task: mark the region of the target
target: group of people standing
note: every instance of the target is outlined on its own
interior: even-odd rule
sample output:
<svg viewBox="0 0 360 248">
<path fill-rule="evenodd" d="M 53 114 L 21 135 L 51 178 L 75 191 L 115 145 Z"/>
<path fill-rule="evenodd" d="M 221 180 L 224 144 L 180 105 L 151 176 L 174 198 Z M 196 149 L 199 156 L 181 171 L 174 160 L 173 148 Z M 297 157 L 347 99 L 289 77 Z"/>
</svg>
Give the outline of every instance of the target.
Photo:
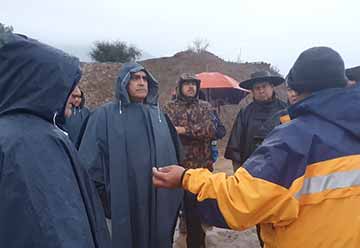
<svg viewBox="0 0 360 248">
<path fill-rule="evenodd" d="M 162 109 L 158 102 L 159 83 L 142 65 L 135 63 L 123 64 L 116 81 L 115 100 L 91 111 L 84 106 L 85 100 L 84 94 L 78 86 L 81 75 L 79 60 L 29 37 L 8 32 L 0 34 L 0 86 L 3 96 L 0 106 L 0 125 L 2 129 L 0 140 L 1 155 L 0 178 L 0 247 L 87 247 L 171 247 L 179 211 L 182 210 L 190 243 L 204 242 L 204 238 L 197 238 L 203 234 L 199 218 L 195 213 L 195 198 L 184 195 L 183 190 L 156 189 L 152 182 L 152 168 L 181 163 L 192 168 L 204 167 L 211 170 L 215 155 L 211 153 L 211 142 L 225 136 L 225 129 L 217 115 L 208 103 L 199 100 L 200 81 L 191 74 L 183 74 L 178 81 L 179 91 L 175 100 Z M 108 229 L 106 218 L 111 219 L 111 239 Z"/>
<path fill-rule="evenodd" d="M 232 160 L 236 170 L 232 176 L 227 176 L 223 173 L 213 173 L 204 169 L 188 169 L 175 165 L 153 170 L 153 183 L 160 188 L 181 188 L 193 194 L 197 201 L 197 208 L 203 222 L 215 226 L 237 230 L 243 230 L 258 224 L 259 237 L 264 247 L 356 247 L 360 245 L 358 224 L 360 215 L 355 205 L 360 203 L 360 170 L 359 166 L 360 152 L 360 118 L 356 114 L 360 109 L 359 67 L 345 70 L 344 62 L 339 53 L 328 47 L 313 47 L 302 52 L 287 75 L 285 81 L 288 91 L 290 106 L 276 113 L 269 119 L 273 126 L 278 125 L 264 136 L 261 130 L 267 130 L 268 124 L 263 115 L 264 109 L 273 107 L 275 113 L 277 104 L 271 90 L 278 80 L 270 77 L 265 84 L 250 80 L 255 101 L 239 113 L 232 131 L 240 140 L 231 135 L 225 156 Z M 256 97 L 258 89 L 267 92 L 268 100 L 261 103 L 261 98 Z M 260 128 L 249 137 L 246 136 L 248 130 L 252 131 L 249 122 Z M 244 146 L 241 140 L 248 140 L 249 147 Z"/>
<path fill-rule="evenodd" d="M 360 177 L 357 173 L 360 149 L 357 125 L 360 121 L 348 112 L 358 110 L 357 102 L 360 98 L 358 86 L 345 90 L 350 81 L 345 75 L 344 64 L 339 54 L 330 48 L 320 47 L 307 50 L 297 60 L 286 79 L 264 71 L 254 72 L 249 80 L 241 82 L 241 86 L 251 91 L 255 101 L 240 111 L 235 120 L 224 156 L 233 161 L 234 175 L 227 178 L 224 174 L 212 174 L 215 158 L 211 143 L 224 137 L 226 129 L 209 103 L 199 99 L 200 81 L 194 74 L 184 73 L 178 78 L 176 98 L 161 107 L 158 100 L 159 83 L 149 71 L 137 62 L 123 65 L 115 82 L 115 99 L 90 112 L 84 105 L 85 97 L 78 85 L 81 75 L 78 59 L 25 36 L 5 32 L 0 34 L 0 166 L 0 246 L 10 248 L 26 247 L 33 248 L 92 248 L 122 247 L 137 248 L 172 248 L 175 227 L 180 210 L 189 248 L 205 247 L 204 224 L 241 230 L 258 224 L 259 238 L 265 247 L 346 247 L 356 247 L 359 243 L 356 230 L 342 235 L 348 224 L 357 225 L 358 214 L 352 207 L 360 201 L 358 188 Z M 275 96 L 274 87 L 286 82 L 288 89 L 290 107 Z M 337 223 L 328 228 L 332 239 L 326 240 L 325 230 L 309 242 L 310 236 L 330 222 L 327 217 L 335 214 Z M 111 236 L 105 219 L 111 219 Z"/>
</svg>

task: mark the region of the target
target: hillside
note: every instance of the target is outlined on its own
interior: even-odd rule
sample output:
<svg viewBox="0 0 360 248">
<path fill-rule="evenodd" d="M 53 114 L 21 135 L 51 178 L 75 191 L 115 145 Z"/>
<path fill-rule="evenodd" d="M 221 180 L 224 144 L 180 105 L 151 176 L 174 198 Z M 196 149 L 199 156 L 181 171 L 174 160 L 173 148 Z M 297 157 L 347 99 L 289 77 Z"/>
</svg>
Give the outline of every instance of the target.
<svg viewBox="0 0 360 248">
<path fill-rule="evenodd" d="M 271 64 L 263 63 L 241 63 L 227 62 L 213 54 L 208 52 L 196 53 L 187 51 L 185 52 L 180 52 L 171 57 L 165 57 L 140 61 L 157 79 L 160 83 L 160 103 L 163 104 L 170 99 L 171 91 L 175 88 L 177 79 L 181 73 L 186 72 L 198 73 L 206 71 L 220 72 L 228 75 L 240 82 L 250 77 L 251 72 L 261 70 L 268 70 Z M 84 91 L 87 98 L 86 104 L 92 108 L 100 105 L 113 99 L 114 83 L 122 64 L 110 63 L 82 63 L 83 74 L 80 85 Z M 237 105 L 222 106 L 220 116 L 226 127 L 229 134 L 234 119 L 240 107 L 247 105 L 252 100 L 250 95 Z M 285 98 L 285 91 L 283 86 L 277 91 L 279 96 L 283 99 Z M 227 138 L 226 136 L 221 143 L 222 147 Z"/>
<path fill-rule="evenodd" d="M 215 55 L 208 52 L 199 53 L 187 52 L 179 52 L 172 57 L 168 57 L 145 60 L 140 62 L 157 78 L 160 83 L 160 102 L 163 103 L 169 100 L 171 91 L 175 87 L 177 78 L 181 73 L 186 72 L 198 73 L 206 71 L 217 71 L 228 75 L 239 81 L 247 79 L 251 73 L 258 70 L 269 69 L 270 64 L 264 63 L 239 63 L 227 62 L 223 60 Z M 113 86 L 118 72 L 122 64 L 110 63 L 82 63 L 83 75 L 81 82 L 81 86 L 84 90 L 88 98 L 87 104 L 92 108 L 112 99 L 113 95 Z"/>
</svg>

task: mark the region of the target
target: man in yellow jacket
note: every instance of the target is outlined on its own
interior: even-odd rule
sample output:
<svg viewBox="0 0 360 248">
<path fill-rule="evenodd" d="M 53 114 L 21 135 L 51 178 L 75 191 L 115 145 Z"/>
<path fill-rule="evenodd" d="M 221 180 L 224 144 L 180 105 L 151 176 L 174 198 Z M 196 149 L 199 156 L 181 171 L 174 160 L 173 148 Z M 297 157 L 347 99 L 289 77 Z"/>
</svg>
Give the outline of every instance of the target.
<svg viewBox="0 0 360 248">
<path fill-rule="evenodd" d="M 186 170 L 178 166 L 165 167 L 160 170 L 154 169 L 153 181 L 156 186 L 172 188 L 181 187 L 196 195 L 203 221 L 209 224 L 236 230 L 242 230 L 261 223 L 261 235 L 265 243 L 265 247 L 279 247 L 284 248 L 307 247 L 360 247 L 360 212 L 357 208 L 360 204 L 360 118 L 358 114 L 360 110 L 360 88 L 345 88 L 347 81 L 343 60 L 337 52 L 328 47 L 315 47 L 302 52 L 290 71 L 287 80 L 289 87 L 297 91 L 301 100 L 289 108 L 291 121 L 274 129 L 264 141 L 236 172 L 233 176 L 226 177 L 225 173 L 213 174 L 205 169 L 192 169 Z"/>
</svg>

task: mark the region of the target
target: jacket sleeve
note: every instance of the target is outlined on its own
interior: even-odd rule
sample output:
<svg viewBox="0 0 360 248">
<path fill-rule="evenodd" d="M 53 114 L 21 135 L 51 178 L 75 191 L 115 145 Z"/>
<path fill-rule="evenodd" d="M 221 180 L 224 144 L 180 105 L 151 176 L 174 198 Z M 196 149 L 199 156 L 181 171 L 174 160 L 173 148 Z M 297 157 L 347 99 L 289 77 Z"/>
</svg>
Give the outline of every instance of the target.
<svg viewBox="0 0 360 248">
<path fill-rule="evenodd" d="M 162 110 L 164 114 L 165 114 L 169 117 L 171 113 L 170 108 L 170 102 L 168 103 L 164 105 L 163 104 Z"/>
<path fill-rule="evenodd" d="M 197 196 L 199 210 L 204 222 L 215 226 L 226 227 L 237 230 L 242 230 L 260 223 L 270 223 L 275 224 L 288 223 L 292 221 L 298 216 L 299 210 L 299 202 L 287 188 L 276 181 L 281 181 L 286 169 L 285 162 L 288 161 L 287 154 L 281 150 L 281 145 L 273 145 L 256 151 L 247 162 L 246 167 L 242 167 L 237 170 L 233 176 L 226 177 L 225 173 L 212 174 L 206 169 L 187 170 L 183 178 L 183 187 Z M 257 171 L 257 176 L 253 175 L 248 171 Z M 267 167 L 266 171 L 261 169 Z M 274 165 L 272 163 L 281 163 Z"/>
<path fill-rule="evenodd" d="M 176 130 L 167 114 L 164 114 L 168 126 L 170 131 L 171 137 L 175 147 L 176 152 L 177 160 L 179 164 L 183 164 L 182 163 L 184 159 L 184 154 L 183 147 L 181 143 L 180 139 L 176 131 Z"/>
<path fill-rule="evenodd" d="M 237 163 L 241 163 L 242 159 L 241 154 L 241 150 L 243 146 L 241 145 L 244 140 L 244 135 L 243 114 L 243 110 L 240 110 L 234 122 L 232 129 L 225 151 L 224 157 L 231 160 L 236 162 Z"/>
<path fill-rule="evenodd" d="M 107 142 L 107 133 L 106 114 L 104 109 L 99 108 L 95 112 L 91 114 L 87 123 L 81 142 L 79 149 L 79 155 L 82 162 L 85 167 L 88 171 L 90 176 L 95 183 L 97 189 L 104 208 L 106 216 L 110 218 L 110 204 L 105 193 L 110 189 L 110 185 L 108 171 L 109 159 L 108 150 L 106 146 Z"/>
<path fill-rule="evenodd" d="M 163 105 L 162 110 L 164 114 L 171 122 L 174 127 L 175 125 L 176 119 L 174 108 L 175 110 L 175 105 L 173 105 L 173 102 L 168 102 L 167 104 Z"/>
</svg>

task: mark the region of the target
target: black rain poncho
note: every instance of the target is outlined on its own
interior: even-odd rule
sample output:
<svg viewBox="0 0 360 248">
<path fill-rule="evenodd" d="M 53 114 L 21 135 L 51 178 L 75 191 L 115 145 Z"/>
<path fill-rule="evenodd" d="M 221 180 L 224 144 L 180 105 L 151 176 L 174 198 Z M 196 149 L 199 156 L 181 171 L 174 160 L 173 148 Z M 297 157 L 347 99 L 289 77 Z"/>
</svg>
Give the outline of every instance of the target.
<svg viewBox="0 0 360 248">
<path fill-rule="evenodd" d="M 0 247 L 9 248 L 99 248 L 110 247 L 110 241 L 100 201 L 96 194 L 96 190 L 86 172 L 80 164 L 74 147 L 64 132 L 58 128 L 53 120 L 57 116 L 62 120 L 67 98 L 75 84 L 80 79 L 79 61 L 55 49 L 25 37 L 11 34 L 0 34 L 0 40 L 2 35 L 6 35 L 9 42 L 0 48 L 0 201 Z"/>
<path fill-rule="evenodd" d="M 271 121 L 272 116 L 277 112 L 283 109 L 288 105 L 275 97 L 269 102 L 264 102 L 254 101 L 245 108 L 240 110 L 234 122 L 232 129 L 225 152 L 224 157 L 233 161 L 240 165 L 242 165 L 245 161 L 255 150 L 258 145 L 260 145 L 265 138 L 275 126 Z M 234 170 L 238 168 L 234 168 Z"/>
<path fill-rule="evenodd" d="M 176 132 L 168 120 L 158 107 L 158 84 L 152 76 L 139 64 L 131 63 L 124 65 L 118 77 L 116 88 L 116 100 L 97 109 L 90 117 L 79 149 L 80 154 L 86 166 L 97 185 L 101 195 L 105 194 L 104 206 L 109 215 L 111 211 L 112 227 L 112 241 L 113 247 L 160 248 L 172 248 L 173 235 L 179 207 L 182 199 L 182 190 L 156 189 L 152 183 L 152 167 L 157 166 L 161 167 L 172 164 L 178 164 L 178 141 Z M 148 76 L 149 92 L 144 104 L 130 102 L 127 88 L 131 74 L 143 70 Z"/>
</svg>

